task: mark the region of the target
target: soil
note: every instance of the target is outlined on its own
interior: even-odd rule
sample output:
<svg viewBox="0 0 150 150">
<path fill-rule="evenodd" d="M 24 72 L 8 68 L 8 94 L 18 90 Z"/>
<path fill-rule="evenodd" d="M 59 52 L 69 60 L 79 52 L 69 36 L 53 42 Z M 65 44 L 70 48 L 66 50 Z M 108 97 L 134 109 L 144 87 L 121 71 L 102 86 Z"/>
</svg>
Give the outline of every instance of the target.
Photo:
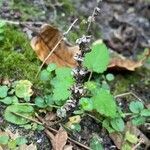
<svg viewBox="0 0 150 150">
<path fill-rule="evenodd" d="M 106 0 L 99 3 L 100 12 L 95 18 L 95 23 L 92 24 L 89 33 L 93 36 L 93 40 L 95 39 L 102 38 L 105 42 L 108 47 L 113 50 L 123 55 L 133 59 L 137 59 L 139 55 L 143 53 L 144 49 L 150 48 L 150 2 L 147 0 Z M 72 1 L 74 0 L 66 1 L 60 0 L 59 2 L 56 0 L 50 0 L 50 2 L 47 0 L 42 1 L 36 0 L 26 0 L 22 1 L 16 0 L 2 0 L 0 3 L 0 18 L 6 20 L 17 21 L 46 22 L 58 26 L 61 30 L 65 31 L 68 27 L 66 27 L 66 22 L 69 27 L 74 18 L 79 18 L 79 21 L 84 20 L 92 14 L 93 10 L 96 5 L 96 0 L 88 0 Z M 144 101 L 145 106 L 149 106 L 150 94 L 149 90 L 150 88 L 150 65 L 149 60 L 145 63 L 147 64 L 134 72 L 119 72 L 115 73 L 115 80 L 110 83 L 110 87 L 114 95 L 120 94 L 128 92 L 134 92 L 138 97 Z M 117 148 L 107 132 L 92 118 L 88 116 L 82 118 L 81 124 L 81 132 L 72 134 L 72 138 L 81 143 L 85 145 L 89 146 L 90 140 L 94 133 L 98 135 L 102 141 L 105 150 L 117 150 Z M 47 150 L 51 149 L 51 144 L 49 140 L 46 136 L 44 132 L 32 131 L 17 127 L 17 126 L 6 123 L 2 116 L 4 110 L 4 106 L 0 103 L 0 129 L 4 129 L 7 125 L 12 132 L 19 130 L 20 135 L 23 135 L 28 138 L 29 143 L 36 143 L 39 150 Z M 85 32 L 84 28 L 78 23 L 73 30 L 73 32 L 67 37 L 72 43 Z M 127 99 L 134 100 L 135 98 L 131 96 L 121 98 L 121 102 L 120 105 L 125 108 L 128 106 Z M 150 138 L 149 134 L 150 132 L 148 126 L 141 126 L 140 129 L 148 138 Z M 73 144 L 75 150 L 79 149 L 80 150 L 85 149 Z M 25 28 L 19 27 L 17 28 L 22 28 L 22 32 Z"/>
</svg>

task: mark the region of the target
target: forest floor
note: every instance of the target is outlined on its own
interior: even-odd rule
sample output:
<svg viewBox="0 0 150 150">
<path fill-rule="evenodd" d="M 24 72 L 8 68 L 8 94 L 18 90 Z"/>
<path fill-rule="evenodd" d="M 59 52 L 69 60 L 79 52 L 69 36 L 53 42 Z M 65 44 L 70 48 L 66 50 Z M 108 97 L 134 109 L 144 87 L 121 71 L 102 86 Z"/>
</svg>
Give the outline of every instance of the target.
<svg viewBox="0 0 150 150">
<path fill-rule="evenodd" d="M 78 21 L 76 24 L 66 37 L 69 42 L 74 45 L 76 40 L 84 35 L 86 30 L 86 25 L 82 24 L 92 13 L 97 4 L 95 0 L 92 1 L 88 0 L 77 1 L 69 0 L 39 0 L 26 0 L 22 1 L 18 0 L 2 0 L 0 3 L 0 19 L 5 20 L 12 21 L 13 23 L 9 22 L 6 26 L 3 35 L 3 40 L 0 40 L 0 85 L 8 85 L 17 80 L 28 80 L 33 83 L 34 97 L 37 95 L 44 95 L 48 90 L 49 85 L 39 79 L 35 78 L 41 63 L 32 49 L 30 45 L 30 39 L 31 37 L 29 29 L 24 26 L 19 25 L 15 25 L 14 22 L 33 22 L 32 27 L 38 27 L 36 23 L 42 24 L 47 23 L 57 27 L 63 32 L 65 32 L 73 21 L 78 17 Z M 89 33 L 93 37 L 93 41 L 100 39 L 102 39 L 109 48 L 125 57 L 134 61 L 138 60 L 143 56 L 144 52 L 150 48 L 150 4 L 148 0 L 128 0 L 130 1 L 123 0 L 119 1 L 115 0 L 107 0 L 99 3 L 98 6 L 100 9 L 100 14 L 95 17 L 95 21 L 91 26 Z M 148 58 L 143 66 L 137 68 L 133 71 L 126 69 L 120 70 L 108 69 L 105 74 L 109 73 L 113 73 L 115 77 L 114 81 L 109 82 L 110 91 L 116 98 L 117 103 L 121 105 L 124 108 L 128 107 L 129 103 L 134 100 L 141 100 L 146 108 L 150 109 L 150 58 Z M 110 135 L 95 119 L 90 116 L 84 116 L 80 122 L 81 130 L 80 132 L 75 132 L 69 136 L 76 141 L 84 145 L 89 146 L 92 134 L 97 134 L 102 141 L 102 144 L 105 150 L 117 150 L 119 146 L 117 145 L 120 141 L 114 139 L 115 136 Z M 50 141 L 44 132 L 39 131 L 33 121 L 32 126 L 29 130 L 24 127 L 19 127 L 16 125 L 8 123 L 3 117 L 3 114 L 6 107 L 7 106 L 0 102 L 0 130 L 3 131 L 8 130 L 15 135 L 17 131 L 19 135 L 27 138 L 28 144 L 34 143 L 39 150 L 50 150 L 52 146 Z M 150 136 L 150 119 L 146 123 L 137 127 L 138 131 L 140 131 L 140 135 L 143 135 L 146 140 L 149 140 Z M 85 148 L 73 142 L 69 142 L 75 150 L 84 150 Z M 142 144 L 135 149 L 144 150 L 147 145 Z M 97 74 L 94 74 L 95 78 L 97 78 Z M 54 125 L 54 128 L 58 130 L 58 128 Z M 124 96 L 117 96 L 121 94 Z"/>
</svg>

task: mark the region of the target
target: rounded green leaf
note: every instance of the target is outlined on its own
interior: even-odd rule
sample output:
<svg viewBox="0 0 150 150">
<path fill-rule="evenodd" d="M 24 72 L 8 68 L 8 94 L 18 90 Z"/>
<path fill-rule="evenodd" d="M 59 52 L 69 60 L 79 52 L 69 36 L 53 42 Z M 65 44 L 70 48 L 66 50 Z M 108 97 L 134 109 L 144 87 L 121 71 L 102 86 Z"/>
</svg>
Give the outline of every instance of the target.
<svg viewBox="0 0 150 150">
<path fill-rule="evenodd" d="M 129 141 L 131 143 L 136 144 L 138 142 L 138 138 L 133 134 L 131 134 L 128 130 L 125 135 L 125 140 Z"/>
<path fill-rule="evenodd" d="M 9 121 L 7 122 L 11 122 L 11 123 L 20 125 L 25 124 L 31 121 L 27 120 L 29 119 L 24 119 L 26 118 L 19 116 L 21 115 L 26 117 L 29 118 L 27 117 L 31 117 L 34 111 L 33 107 L 28 105 L 19 105 L 15 104 L 17 105 L 11 105 L 6 108 L 4 112 L 4 116 L 5 120 Z M 19 115 L 16 114 L 21 114 Z"/>
<path fill-rule="evenodd" d="M 30 97 L 33 93 L 32 88 L 31 90 L 32 84 L 30 81 L 26 80 L 21 80 L 19 81 L 18 81 L 15 88 L 15 92 L 16 96 L 20 98 L 24 98 L 25 100 L 29 100 Z"/>
<path fill-rule="evenodd" d="M 104 43 L 96 43 L 98 44 L 94 44 L 93 43 L 91 52 L 87 53 L 85 56 L 84 60 L 83 65 L 89 69 L 91 71 L 99 73 L 103 73 L 106 70 L 109 63 L 109 53 L 107 49 L 107 48 Z"/>
<path fill-rule="evenodd" d="M 143 109 L 141 112 L 141 116 L 150 117 L 150 109 Z"/>
<path fill-rule="evenodd" d="M 0 103 L 1 102 L 5 104 L 8 105 L 12 104 L 13 100 L 12 97 L 5 97 L 4 99 L 0 99 Z"/>
<path fill-rule="evenodd" d="M 42 70 L 40 74 L 40 80 L 46 81 L 50 80 L 50 72 L 49 72 L 46 70 Z"/>
<path fill-rule="evenodd" d="M 37 105 L 39 108 L 43 108 L 47 107 L 47 104 L 46 104 L 44 99 L 40 97 L 36 97 L 35 100 L 36 107 Z"/>
<path fill-rule="evenodd" d="M 0 86 L 0 98 L 5 98 L 7 96 L 8 88 L 8 87 L 4 85 L 5 86 Z"/>
<path fill-rule="evenodd" d="M 122 118 L 114 118 L 116 119 L 112 119 L 110 122 L 111 126 L 117 131 L 120 132 L 124 131 L 125 126 L 124 122 Z"/>
<path fill-rule="evenodd" d="M 88 111 L 92 111 L 93 109 L 93 101 L 91 99 L 87 98 L 81 98 L 79 102 L 80 105 L 83 110 Z"/>
<path fill-rule="evenodd" d="M 94 106 L 94 109 L 101 114 L 106 115 L 104 116 L 112 117 L 112 118 L 116 117 L 117 106 L 113 97 L 107 90 L 103 89 L 99 89 L 99 90 L 96 95 L 95 95 L 92 97 Z"/>
<path fill-rule="evenodd" d="M 49 72 L 50 72 L 54 71 L 57 67 L 56 64 L 52 64 L 54 63 L 50 64 L 49 64 L 46 70 Z"/>
<path fill-rule="evenodd" d="M 1 145 L 6 145 L 7 144 L 9 140 L 9 136 L 4 134 L 0 135 L 0 145 L 3 144 Z"/>
<path fill-rule="evenodd" d="M 106 79 L 109 81 L 113 81 L 114 79 L 114 75 L 110 73 L 109 72 L 106 76 Z"/>
<path fill-rule="evenodd" d="M 100 138 L 98 137 L 99 136 L 94 134 L 90 142 L 90 146 L 91 150 L 104 150 L 103 146 L 102 146 Z"/>
<path fill-rule="evenodd" d="M 132 101 L 129 106 L 129 109 L 134 113 L 140 113 L 141 110 L 144 109 L 144 106 L 142 102 L 136 101 Z"/>
<path fill-rule="evenodd" d="M 18 137 L 14 140 L 16 140 L 16 144 L 19 146 L 20 145 L 26 144 L 28 142 L 26 138 L 24 137 Z"/>
<path fill-rule="evenodd" d="M 144 124 L 146 120 L 146 118 L 141 116 L 137 117 L 136 117 L 132 119 L 132 124 L 137 126 L 140 125 Z"/>
</svg>

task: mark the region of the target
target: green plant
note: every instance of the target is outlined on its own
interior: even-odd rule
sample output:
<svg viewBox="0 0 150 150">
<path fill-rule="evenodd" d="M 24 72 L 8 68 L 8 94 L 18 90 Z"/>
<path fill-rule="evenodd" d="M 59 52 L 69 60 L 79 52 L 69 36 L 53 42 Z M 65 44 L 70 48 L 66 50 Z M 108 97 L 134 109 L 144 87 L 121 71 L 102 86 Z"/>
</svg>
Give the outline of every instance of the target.
<svg viewBox="0 0 150 150">
<path fill-rule="evenodd" d="M 91 150 L 104 150 L 104 149 L 101 143 L 102 143 L 100 137 L 99 139 L 98 135 L 93 134 L 93 136 L 91 140 L 90 145 Z"/>
<path fill-rule="evenodd" d="M 150 117 L 150 109 L 145 109 L 143 103 L 139 101 L 132 101 L 129 106 L 130 111 L 132 112 L 131 117 L 132 115 L 132 121 L 133 125 L 139 125 L 144 124 L 147 118 Z"/>
<path fill-rule="evenodd" d="M 0 145 L 2 145 L 6 147 L 8 149 L 18 149 L 18 147 L 22 145 L 27 143 L 28 142 L 26 138 L 21 136 L 14 138 L 16 139 L 12 139 L 7 135 L 9 134 L 3 133 L 5 134 L 1 134 L 0 137 Z"/>
<path fill-rule="evenodd" d="M 4 40 L 4 38 L 5 26 L 6 25 L 5 22 L 1 21 L 0 22 L 0 42 Z"/>
</svg>

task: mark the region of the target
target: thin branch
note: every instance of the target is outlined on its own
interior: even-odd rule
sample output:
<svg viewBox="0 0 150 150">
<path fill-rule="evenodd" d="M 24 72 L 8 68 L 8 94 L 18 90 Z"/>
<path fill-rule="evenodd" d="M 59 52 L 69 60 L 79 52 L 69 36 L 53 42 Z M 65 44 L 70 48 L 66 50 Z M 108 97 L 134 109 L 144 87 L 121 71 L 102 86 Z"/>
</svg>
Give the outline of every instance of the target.
<svg viewBox="0 0 150 150">
<path fill-rule="evenodd" d="M 23 115 L 16 112 L 10 112 L 13 113 L 15 115 L 23 118 L 36 123 L 40 125 L 44 125 L 42 123 L 36 120 Z"/>
<path fill-rule="evenodd" d="M 138 147 L 143 143 L 144 143 L 144 140 L 143 139 L 139 139 L 141 140 L 131 149 L 133 150 L 137 150 Z"/>
<path fill-rule="evenodd" d="M 95 7 L 92 13 L 91 20 L 89 22 L 86 32 L 88 33 L 92 23 L 92 19 L 94 18 L 95 12 L 97 7 Z"/>
<path fill-rule="evenodd" d="M 93 71 L 90 71 L 90 74 L 88 80 L 89 82 L 91 80 L 93 73 Z"/>
<path fill-rule="evenodd" d="M 123 96 L 131 95 L 136 98 L 140 101 L 142 102 L 144 101 L 140 98 L 134 93 L 130 91 L 131 92 L 124 93 L 114 96 L 114 98 L 125 97 Z"/>
<path fill-rule="evenodd" d="M 37 72 L 36 79 L 39 74 L 43 66 L 48 59 L 56 49 L 60 43 L 63 39 L 63 37 L 61 37 L 61 38 L 56 44 L 47 56 L 44 60 L 42 64 L 39 69 L 38 74 Z M 66 32 L 65 31 L 64 35 L 67 35 L 77 21 L 79 19 L 76 19 L 70 26 Z"/>
</svg>

